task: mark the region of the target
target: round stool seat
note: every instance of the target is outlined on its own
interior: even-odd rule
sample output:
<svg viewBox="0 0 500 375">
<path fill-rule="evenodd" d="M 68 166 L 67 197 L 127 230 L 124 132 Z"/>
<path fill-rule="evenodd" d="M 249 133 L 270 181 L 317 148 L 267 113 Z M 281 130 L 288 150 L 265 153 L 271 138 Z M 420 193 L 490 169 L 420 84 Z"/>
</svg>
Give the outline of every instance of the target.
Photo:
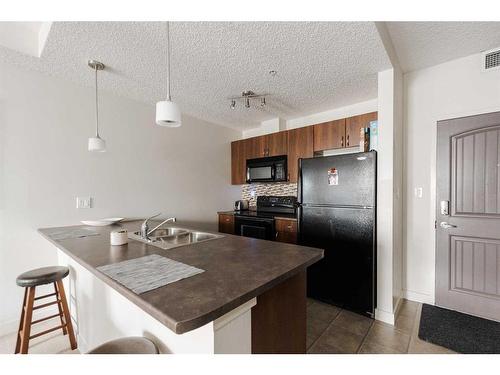
<svg viewBox="0 0 500 375">
<path fill-rule="evenodd" d="M 88 352 L 88 354 L 158 354 L 158 349 L 154 343 L 150 340 L 143 337 L 126 337 L 107 342 L 99 346 Z"/>
<path fill-rule="evenodd" d="M 23 287 L 31 287 L 46 284 L 52 283 L 62 279 L 69 274 L 69 270 L 67 267 L 59 266 L 50 266 L 36 269 L 28 271 L 18 276 L 16 280 L 17 285 Z"/>
</svg>

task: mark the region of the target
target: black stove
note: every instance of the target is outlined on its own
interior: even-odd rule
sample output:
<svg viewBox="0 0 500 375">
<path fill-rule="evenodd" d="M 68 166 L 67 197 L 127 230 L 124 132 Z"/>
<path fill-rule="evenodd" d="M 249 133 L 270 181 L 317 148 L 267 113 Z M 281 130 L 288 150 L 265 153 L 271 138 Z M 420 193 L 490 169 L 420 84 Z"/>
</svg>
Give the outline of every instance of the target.
<svg viewBox="0 0 500 375">
<path fill-rule="evenodd" d="M 297 197 L 291 196 L 257 196 L 257 210 L 235 211 L 235 234 L 248 237 L 271 240 L 275 240 L 275 232 L 274 217 L 283 217 L 296 218 Z"/>
<path fill-rule="evenodd" d="M 235 211 L 235 216 L 247 216 L 252 217 L 273 218 L 277 216 L 282 217 L 296 218 L 297 197 L 293 196 L 258 196 L 256 209 L 240 211 Z"/>
</svg>

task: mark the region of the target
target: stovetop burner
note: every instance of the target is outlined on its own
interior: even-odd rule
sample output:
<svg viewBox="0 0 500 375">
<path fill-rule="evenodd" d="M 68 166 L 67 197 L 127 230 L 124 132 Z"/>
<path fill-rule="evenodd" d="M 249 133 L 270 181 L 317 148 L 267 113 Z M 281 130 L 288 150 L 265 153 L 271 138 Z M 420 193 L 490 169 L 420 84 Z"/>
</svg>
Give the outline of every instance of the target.
<svg viewBox="0 0 500 375">
<path fill-rule="evenodd" d="M 276 216 L 294 218 L 296 214 L 297 198 L 293 196 L 257 196 L 257 205 L 256 210 L 238 211 L 234 214 L 242 216 L 266 218 L 273 218 Z"/>
</svg>

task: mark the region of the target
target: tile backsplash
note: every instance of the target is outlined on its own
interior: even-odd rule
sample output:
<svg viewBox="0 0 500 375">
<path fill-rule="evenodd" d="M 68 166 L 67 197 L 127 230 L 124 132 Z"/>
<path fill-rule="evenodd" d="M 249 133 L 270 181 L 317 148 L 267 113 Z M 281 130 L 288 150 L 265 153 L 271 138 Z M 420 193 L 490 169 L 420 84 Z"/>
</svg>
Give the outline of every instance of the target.
<svg viewBox="0 0 500 375">
<path fill-rule="evenodd" d="M 256 206 L 256 200 L 257 196 L 264 195 L 287 196 L 297 196 L 297 183 L 285 183 L 287 182 L 280 183 L 274 182 L 276 183 L 262 183 L 246 184 L 242 186 L 242 191 L 241 196 L 243 200 L 248 200 L 250 206 Z"/>
</svg>

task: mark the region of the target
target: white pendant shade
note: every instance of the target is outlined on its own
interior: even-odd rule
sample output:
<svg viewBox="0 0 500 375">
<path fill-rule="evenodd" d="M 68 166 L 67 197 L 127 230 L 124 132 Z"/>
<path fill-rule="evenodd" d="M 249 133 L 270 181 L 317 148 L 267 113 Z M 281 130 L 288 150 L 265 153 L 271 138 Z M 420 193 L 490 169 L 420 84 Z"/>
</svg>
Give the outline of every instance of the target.
<svg viewBox="0 0 500 375">
<path fill-rule="evenodd" d="M 106 141 L 101 138 L 97 136 L 98 137 L 92 137 L 88 139 L 88 151 L 95 152 L 105 152 L 106 150 Z"/>
<path fill-rule="evenodd" d="M 167 91 L 166 100 L 157 102 L 156 105 L 156 124 L 160 126 L 170 127 L 173 128 L 181 126 L 181 113 L 178 106 L 173 102 L 171 101 L 170 84 L 170 34 L 169 21 L 166 24 L 166 34 L 167 46 L 166 53 L 167 83 Z"/>
<path fill-rule="evenodd" d="M 178 107 L 174 102 L 167 100 L 156 103 L 156 124 L 161 126 L 172 127 L 181 127 L 181 115 L 180 111 Z"/>
<path fill-rule="evenodd" d="M 96 133 L 95 137 L 90 137 L 88 140 L 88 151 L 93 152 L 106 152 L 106 143 L 99 135 L 99 116 L 98 85 L 97 74 L 99 70 L 104 70 L 105 66 L 101 62 L 94 60 L 88 60 L 88 66 L 95 71 L 95 104 L 96 126 Z"/>
</svg>

